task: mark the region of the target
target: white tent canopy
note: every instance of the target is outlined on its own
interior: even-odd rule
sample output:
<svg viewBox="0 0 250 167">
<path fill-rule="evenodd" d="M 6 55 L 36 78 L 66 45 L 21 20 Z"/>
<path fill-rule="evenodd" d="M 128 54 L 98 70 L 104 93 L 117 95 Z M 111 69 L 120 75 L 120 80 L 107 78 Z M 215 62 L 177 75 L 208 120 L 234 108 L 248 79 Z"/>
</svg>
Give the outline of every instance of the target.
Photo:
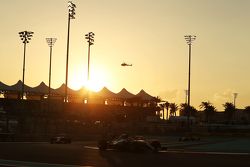
<svg viewBox="0 0 250 167">
<path fill-rule="evenodd" d="M 97 97 L 105 99 L 127 99 L 140 98 L 140 99 L 145 101 L 149 101 L 154 99 L 154 97 L 150 95 L 143 90 L 142 90 L 137 94 L 135 95 L 131 93 L 124 88 L 119 92 L 115 93 L 109 90 L 108 88 L 104 87 L 99 92 L 95 92 L 89 91 L 84 87 L 78 90 L 74 90 L 67 87 L 67 92 L 69 96 L 80 97 L 86 96 L 87 94 L 92 97 Z M 40 94 L 47 95 L 49 91 L 49 87 L 43 82 L 41 82 L 38 86 L 34 87 L 30 87 L 26 85 L 24 85 L 24 92 L 28 93 L 42 95 Z M 22 81 L 20 80 L 15 84 L 10 86 L 0 82 L 0 91 L 5 92 L 19 93 L 22 89 Z M 64 96 L 65 92 L 66 85 L 62 84 L 59 88 L 55 89 L 51 89 L 51 94 L 54 95 L 60 96 Z"/>
</svg>

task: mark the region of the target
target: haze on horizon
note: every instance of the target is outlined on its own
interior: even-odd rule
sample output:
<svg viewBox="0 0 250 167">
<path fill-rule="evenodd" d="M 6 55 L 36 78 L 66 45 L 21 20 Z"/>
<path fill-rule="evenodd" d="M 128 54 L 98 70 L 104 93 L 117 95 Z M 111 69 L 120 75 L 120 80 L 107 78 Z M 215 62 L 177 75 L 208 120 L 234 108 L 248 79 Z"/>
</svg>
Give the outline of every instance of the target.
<svg viewBox="0 0 250 167">
<path fill-rule="evenodd" d="M 123 88 L 135 94 L 142 89 L 154 96 L 158 96 L 170 102 L 180 103 L 185 102 L 185 89 L 187 89 L 188 69 L 188 47 L 184 39 L 184 35 L 197 35 L 192 47 L 191 100 L 191 105 L 198 107 L 202 101 L 209 101 L 215 105 L 218 110 L 223 110 L 222 104 L 228 101 L 233 102 L 233 92 L 239 93 L 237 100 L 237 108 L 243 108 L 250 104 L 250 82 L 249 73 L 250 51 L 249 47 L 250 41 L 250 1 L 246 0 L 134 0 L 107 0 L 103 1 L 97 0 L 88 1 L 84 0 L 73 0 L 76 5 L 76 19 L 71 20 L 69 66 L 69 87 L 77 89 L 86 84 L 87 74 L 87 43 L 83 36 L 90 31 L 96 33 L 95 42 L 91 50 L 91 63 L 90 68 L 92 81 L 99 89 L 104 86 L 117 93 Z M 25 84 L 32 86 L 36 86 L 42 81 L 48 84 L 49 48 L 44 38 L 56 36 L 57 40 L 53 49 L 52 72 L 52 87 L 59 87 L 65 80 L 66 43 L 67 33 L 67 0 L 61 0 L 12 0 L 1 2 L 0 18 L 1 22 L 1 43 L 0 47 L 1 65 L 0 81 L 10 85 L 15 83 L 22 78 L 23 48 L 18 32 L 26 30 L 34 32 L 34 36 L 27 46 Z M 133 67 L 121 67 L 120 64 L 124 61 L 132 63 Z"/>
</svg>

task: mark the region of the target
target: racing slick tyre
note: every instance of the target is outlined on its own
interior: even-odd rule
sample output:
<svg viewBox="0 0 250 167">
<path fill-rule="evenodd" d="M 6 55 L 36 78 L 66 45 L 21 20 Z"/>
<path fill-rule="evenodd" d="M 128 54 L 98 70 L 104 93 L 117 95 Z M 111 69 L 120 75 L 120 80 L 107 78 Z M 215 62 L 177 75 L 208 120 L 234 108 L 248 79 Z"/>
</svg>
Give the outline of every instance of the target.
<svg viewBox="0 0 250 167">
<path fill-rule="evenodd" d="M 101 140 L 98 142 L 98 146 L 99 150 L 104 151 L 107 149 L 108 145 L 106 140 Z"/>
<path fill-rule="evenodd" d="M 156 150 L 154 151 L 159 151 L 161 149 L 161 145 L 159 141 L 153 141 L 149 144 Z"/>
</svg>

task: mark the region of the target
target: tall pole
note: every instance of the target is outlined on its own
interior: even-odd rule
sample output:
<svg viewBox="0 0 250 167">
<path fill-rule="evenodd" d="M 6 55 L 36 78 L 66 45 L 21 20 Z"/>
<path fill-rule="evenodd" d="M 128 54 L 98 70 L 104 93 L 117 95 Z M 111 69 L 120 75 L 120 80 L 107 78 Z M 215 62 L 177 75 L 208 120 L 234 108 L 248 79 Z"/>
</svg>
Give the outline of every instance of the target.
<svg viewBox="0 0 250 167">
<path fill-rule="evenodd" d="M 33 36 L 34 32 L 28 31 L 23 31 L 18 33 L 24 45 L 24 52 L 23 65 L 23 69 L 22 82 L 21 97 L 21 99 L 23 99 L 24 93 L 25 77 L 25 70 L 26 54 L 26 44 L 30 42 L 28 41 L 30 41 L 32 36 Z"/>
<path fill-rule="evenodd" d="M 234 102 L 233 102 L 235 109 L 236 107 L 236 99 L 238 95 L 238 93 L 233 93 L 234 98 Z"/>
<path fill-rule="evenodd" d="M 190 117 L 191 114 L 190 111 L 191 113 L 190 108 L 190 97 L 191 93 L 190 89 L 191 85 L 191 47 L 192 43 L 196 38 L 196 36 L 192 35 L 187 35 L 185 36 L 184 36 L 187 43 L 189 47 L 189 60 L 188 75 L 188 91 L 187 89 L 188 95 L 188 113 L 187 117 L 188 127 L 189 129 Z"/>
<path fill-rule="evenodd" d="M 50 58 L 49 71 L 49 92 L 48 97 L 50 101 L 51 89 L 51 69 L 52 55 L 52 46 L 50 46 Z"/>
<path fill-rule="evenodd" d="M 68 86 L 68 68 L 69 52 L 69 44 L 70 28 L 70 19 L 75 19 L 74 14 L 75 16 L 75 10 L 76 6 L 73 2 L 69 1 L 68 4 L 68 25 L 67 40 L 67 45 L 66 60 L 66 73 L 65 86 L 66 84 L 65 89 L 65 95 L 64 99 L 66 103 L 68 100 L 68 94 L 67 90 Z"/>
<path fill-rule="evenodd" d="M 90 76 L 90 46 L 91 46 L 89 42 L 88 49 L 88 78 L 87 78 L 89 82 Z"/>
<path fill-rule="evenodd" d="M 52 50 L 53 46 L 57 39 L 55 38 L 46 38 L 46 40 L 48 44 L 48 45 L 50 48 L 50 56 L 49 71 L 49 86 L 48 95 L 48 99 L 50 99 L 51 93 L 51 74 L 52 60 Z"/>
<path fill-rule="evenodd" d="M 66 75 L 65 86 L 66 84 L 65 89 L 65 102 L 67 102 L 68 98 L 67 87 L 68 89 L 68 66 L 69 52 L 69 42 L 70 28 L 70 15 L 68 18 L 68 26 L 67 41 L 67 46 L 66 61 Z"/>
<path fill-rule="evenodd" d="M 187 104 L 188 91 L 189 90 L 184 90 L 185 94 L 185 104 Z"/>
<path fill-rule="evenodd" d="M 24 93 L 24 87 L 25 79 L 24 81 L 25 77 L 25 67 L 26 53 L 26 43 L 24 43 L 24 50 L 23 63 L 23 71 L 22 84 L 21 97 L 21 99 L 23 99 Z"/>
<path fill-rule="evenodd" d="M 190 108 L 190 98 L 191 94 L 190 90 L 190 86 L 191 72 L 191 42 L 189 45 L 189 65 L 188 80 L 188 105 Z M 190 116 L 190 111 L 188 115 Z"/>
<path fill-rule="evenodd" d="M 94 38 L 95 34 L 92 32 L 87 33 L 89 34 L 85 34 L 85 39 L 87 39 L 88 45 L 88 82 L 90 79 L 90 46 L 94 44 Z"/>
</svg>

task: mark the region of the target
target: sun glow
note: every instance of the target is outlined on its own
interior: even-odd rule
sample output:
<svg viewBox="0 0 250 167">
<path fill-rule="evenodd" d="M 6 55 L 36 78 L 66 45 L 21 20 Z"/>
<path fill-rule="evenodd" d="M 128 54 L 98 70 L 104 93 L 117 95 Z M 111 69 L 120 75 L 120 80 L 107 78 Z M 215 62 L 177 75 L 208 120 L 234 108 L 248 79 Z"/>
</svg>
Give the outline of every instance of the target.
<svg viewBox="0 0 250 167">
<path fill-rule="evenodd" d="M 89 90 L 96 92 L 102 89 L 104 86 L 101 82 L 96 81 L 92 80 L 89 80 L 86 85 L 86 88 Z"/>
<path fill-rule="evenodd" d="M 85 85 L 82 83 L 84 83 L 83 80 L 78 77 L 74 76 L 70 78 L 69 83 L 69 88 L 73 89 L 74 90 L 78 90 Z"/>
<path fill-rule="evenodd" d="M 95 91 L 96 92 L 100 90 L 105 86 L 107 86 L 106 82 L 105 82 L 107 78 L 106 73 L 105 74 L 104 70 L 93 69 L 90 73 L 90 80 L 86 82 L 86 88 L 92 91 Z"/>
<path fill-rule="evenodd" d="M 89 90 L 96 92 L 102 89 L 106 84 L 105 79 L 106 81 L 106 76 L 104 72 L 100 70 L 95 70 L 93 69 L 90 74 L 90 78 L 89 82 L 86 75 L 83 75 L 78 73 L 74 73 L 70 79 L 69 82 L 69 87 L 75 90 L 78 90 L 83 87 L 87 88 Z"/>
</svg>

